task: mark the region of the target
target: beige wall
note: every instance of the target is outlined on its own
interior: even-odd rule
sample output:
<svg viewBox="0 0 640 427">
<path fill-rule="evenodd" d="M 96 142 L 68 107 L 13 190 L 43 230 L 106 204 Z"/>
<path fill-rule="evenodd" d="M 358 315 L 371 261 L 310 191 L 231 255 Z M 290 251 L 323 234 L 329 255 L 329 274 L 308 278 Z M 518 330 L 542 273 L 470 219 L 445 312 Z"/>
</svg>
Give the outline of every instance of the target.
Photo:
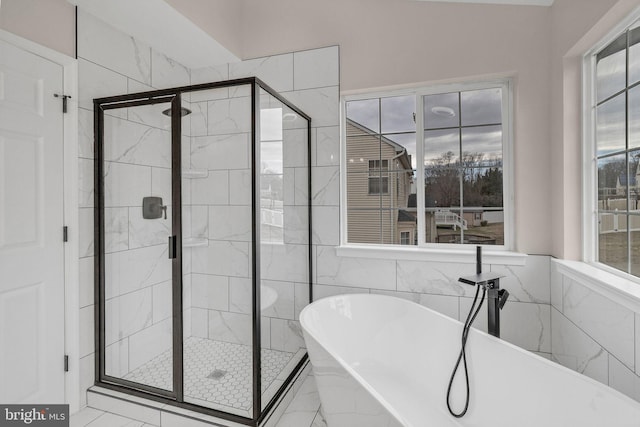
<svg viewBox="0 0 640 427">
<path fill-rule="evenodd" d="M 0 6 L 0 28 L 75 58 L 75 8 L 65 0 L 2 0 Z"/>
<path fill-rule="evenodd" d="M 242 11 L 244 6 L 244 2 L 240 0 L 164 0 L 170 5 L 210 35 L 217 41 L 238 57 L 242 57 L 242 40 L 241 27 Z"/>
</svg>

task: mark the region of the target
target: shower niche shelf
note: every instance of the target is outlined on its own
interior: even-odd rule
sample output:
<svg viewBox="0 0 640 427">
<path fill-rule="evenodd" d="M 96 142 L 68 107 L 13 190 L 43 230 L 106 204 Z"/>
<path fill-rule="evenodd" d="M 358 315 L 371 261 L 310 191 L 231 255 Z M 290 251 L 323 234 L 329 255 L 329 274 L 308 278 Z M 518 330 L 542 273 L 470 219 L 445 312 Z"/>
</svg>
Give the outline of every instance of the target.
<svg viewBox="0 0 640 427">
<path fill-rule="evenodd" d="M 188 248 L 207 247 L 209 246 L 209 242 L 208 238 L 204 237 L 191 237 L 187 238 L 183 238 L 183 247 Z"/>
<path fill-rule="evenodd" d="M 208 170 L 204 169 L 186 169 L 182 171 L 182 177 L 185 178 L 190 179 L 207 178 L 208 176 Z"/>
</svg>

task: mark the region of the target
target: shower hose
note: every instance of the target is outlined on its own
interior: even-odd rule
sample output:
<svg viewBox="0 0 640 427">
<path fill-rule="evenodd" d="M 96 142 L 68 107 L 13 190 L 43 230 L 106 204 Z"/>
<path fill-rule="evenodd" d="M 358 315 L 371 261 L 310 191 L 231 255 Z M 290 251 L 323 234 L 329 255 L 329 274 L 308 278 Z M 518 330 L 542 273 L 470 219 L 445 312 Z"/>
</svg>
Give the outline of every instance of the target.
<svg viewBox="0 0 640 427">
<path fill-rule="evenodd" d="M 483 292 L 478 306 L 476 307 L 481 286 L 477 284 L 474 300 L 464 325 L 462 334 L 461 349 L 449 382 L 447 393 L 447 406 L 449 411 L 454 417 L 459 418 L 463 417 L 466 413 L 469 405 L 470 396 L 470 392 L 468 370 L 466 358 L 465 348 L 469 330 L 480 310 L 484 301 L 486 293 L 486 288 L 483 287 Z M 455 413 L 451 407 L 450 402 L 450 395 L 454 379 L 460 365 L 461 360 L 463 363 L 466 386 L 466 398 L 464 408 L 461 412 Z"/>
</svg>

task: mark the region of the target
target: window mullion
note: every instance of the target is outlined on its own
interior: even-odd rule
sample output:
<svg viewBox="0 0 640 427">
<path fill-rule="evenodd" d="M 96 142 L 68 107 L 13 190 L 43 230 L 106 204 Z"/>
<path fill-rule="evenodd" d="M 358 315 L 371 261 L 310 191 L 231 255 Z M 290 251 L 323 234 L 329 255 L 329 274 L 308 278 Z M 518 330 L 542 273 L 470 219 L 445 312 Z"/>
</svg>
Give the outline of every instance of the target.
<svg viewBox="0 0 640 427">
<path fill-rule="evenodd" d="M 426 229 L 425 218 L 426 214 L 425 203 L 425 184 L 424 161 L 424 107 L 423 96 L 420 94 L 416 94 L 416 118 L 415 122 L 416 126 L 416 182 L 415 186 L 417 194 L 416 197 L 417 201 L 416 206 L 417 228 L 418 236 L 417 242 L 418 246 L 426 245 Z"/>
</svg>

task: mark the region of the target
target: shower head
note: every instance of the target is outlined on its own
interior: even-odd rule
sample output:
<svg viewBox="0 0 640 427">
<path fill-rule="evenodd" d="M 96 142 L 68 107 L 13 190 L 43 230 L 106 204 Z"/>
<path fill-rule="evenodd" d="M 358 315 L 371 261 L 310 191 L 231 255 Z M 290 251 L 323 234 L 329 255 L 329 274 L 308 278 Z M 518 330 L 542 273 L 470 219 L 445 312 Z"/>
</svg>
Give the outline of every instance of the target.
<svg viewBox="0 0 640 427">
<path fill-rule="evenodd" d="M 188 115 L 189 113 L 190 115 L 192 111 L 186 108 L 182 107 L 181 106 L 180 112 L 181 110 L 181 115 L 182 117 Z M 170 108 L 163 111 L 161 113 L 165 115 L 171 117 L 172 109 Z"/>
</svg>

